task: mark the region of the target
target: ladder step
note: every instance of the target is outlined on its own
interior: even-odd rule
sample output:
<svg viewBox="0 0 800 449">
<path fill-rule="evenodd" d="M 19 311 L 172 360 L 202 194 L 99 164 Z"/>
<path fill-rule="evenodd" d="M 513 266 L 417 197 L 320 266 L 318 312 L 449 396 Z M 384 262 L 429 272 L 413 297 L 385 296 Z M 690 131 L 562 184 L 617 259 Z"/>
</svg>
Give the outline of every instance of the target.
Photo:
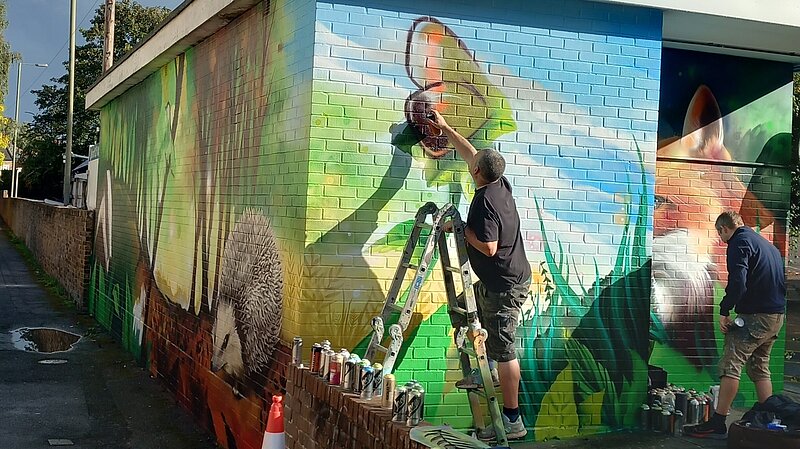
<svg viewBox="0 0 800 449">
<path fill-rule="evenodd" d="M 418 228 L 423 229 L 431 229 L 434 227 L 430 224 L 428 224 L 423 222 L 422 224 L 416 225 Z"/>
<path fill-rule="evenodd" d="M 449 309 L 449 310 L 457 313 L 463 315 L 467 315 L 467 313 L 468 313 L 466 309 L 456 306 L 451 306 Z"/>
<path fill-rule="evenodd" d="M 455 387 L 458 389 L 465 390 L 479 394 L 481 396 L 486 397 L 486 393 L 482 385 L 471 385 L 465 386 L 456 384 Z"/>
<path fill-rule="evenodd" d="M 403 307 L 393 303 L 389 303 L 391 304 L 387 304 L 386 307 L 391 310 L 398 312 L 402 312 L 404 310 Z"/>
<path fill-rule="evenodd" d="M 401 265 L 405 268 L 411 269 L 412 270 L 416 270 L 418 267 L 419 266 L 409 263 L 404 263 Z"/>
<path fill-rule="evenodd" d="M 460 273 L 460 269 L 459 269 L 455 267 L 447 266 L 443 268 L 446 269 L 444 270 L 455 273 Z"/>
<path fill-rule="evenodd" d="M 476 353 L 473 349 L 467 348 L 461 348 L 460 351 L 461 352 L 469 355 L 475 358 L 477 358 L 477 354 Z"/>
<path fill-rule="evenodd" d="M 374 347 L 376 350 L 381 352 L 386 353 L 388 352 L 388 348 L 385 347 L 379 344 L 376 344 Z"/>
</svg>

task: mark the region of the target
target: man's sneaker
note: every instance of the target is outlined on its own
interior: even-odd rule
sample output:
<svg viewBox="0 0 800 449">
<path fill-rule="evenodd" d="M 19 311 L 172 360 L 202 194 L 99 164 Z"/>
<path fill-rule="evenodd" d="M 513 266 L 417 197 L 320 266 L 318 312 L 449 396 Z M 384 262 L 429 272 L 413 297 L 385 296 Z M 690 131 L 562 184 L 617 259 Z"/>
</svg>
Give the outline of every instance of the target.
<svg viewBox="0 0 800 449">
<path fill-rule="evenodd" d="M 460 380 L 456 382 L 456 388 L 463 389 L 476 389 L 481 388 L 483 384 L 482 379 L 479 368 L 473 368 L 470 374 L 466 376 Z M 500 388 L 500 382 L 496 370 L 491 371 L 492 376 L 493 384 L 495 388 Z"/>
<path fill-rule="evenodd" d="M 505 430 L 507 439 L 512 440 L 524 438 L 527 434 L 527 429 L 525 428 L 521 415 L 513 424 L 502 412 L 501 414 Z M 496 434 L 494 426 L 490 425 L 485 428 L 480 430 L 477 435 L 479 440 L 488 441 L 496 440 Z"/>
<path fill-rule="evenodd" d="M 704 438 L 722 440 L 727 439 L 727 426 L 723 423 L 719 423 L 711 420 L 701 424 L 690 426 L 686 426 L 683 433 L 687 436 L 697 438 Z"/>
</svg>

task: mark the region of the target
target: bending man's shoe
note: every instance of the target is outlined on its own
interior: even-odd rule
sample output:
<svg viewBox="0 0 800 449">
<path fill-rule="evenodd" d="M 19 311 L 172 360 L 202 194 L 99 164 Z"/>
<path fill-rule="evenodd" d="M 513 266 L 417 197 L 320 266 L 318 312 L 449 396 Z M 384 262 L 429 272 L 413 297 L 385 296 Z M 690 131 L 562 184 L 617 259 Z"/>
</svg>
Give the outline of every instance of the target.
<svg viewBox="0 0 800 449">
<path fill-rule="evenodd" d="M 725 416 L 715 414 L 711 420 L 701 424 L 685 427 L 684 431 L 684 435 L 695 438 L 703 438 L 723 440 L 727 438 L 727 427 L 725 423 Z"/>
</svg>

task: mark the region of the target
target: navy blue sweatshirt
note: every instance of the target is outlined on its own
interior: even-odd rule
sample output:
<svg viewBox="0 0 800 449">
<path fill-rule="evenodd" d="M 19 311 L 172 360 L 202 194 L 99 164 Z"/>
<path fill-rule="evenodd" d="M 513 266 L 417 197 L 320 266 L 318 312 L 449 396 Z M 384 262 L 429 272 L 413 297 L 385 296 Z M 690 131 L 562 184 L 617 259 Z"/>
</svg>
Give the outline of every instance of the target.
<svg viewBox="0 0 800 449">
<path fill-rule="evenodd" d="M 786 290 L 783 260 L 780 253 L 774 245 L 748 227 L 739 227 L 728 241 L 727 256 L 728 282 L 725 295 L 720 305 L 720 315 L 727 316 L 732 308 L 739 314 L 768 313 L 784 313 Z"/>
</svg>

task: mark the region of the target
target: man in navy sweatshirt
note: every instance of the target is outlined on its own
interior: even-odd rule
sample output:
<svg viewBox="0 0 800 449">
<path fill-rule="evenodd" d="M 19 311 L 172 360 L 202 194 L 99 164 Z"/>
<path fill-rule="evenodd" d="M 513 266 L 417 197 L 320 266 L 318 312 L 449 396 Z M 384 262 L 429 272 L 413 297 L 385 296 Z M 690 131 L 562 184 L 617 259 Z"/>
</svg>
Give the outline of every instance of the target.
<svg viewBox="0 0 800 449">
<path fill-rule="evenodd" d="M 726 417 L 738 390 L 741 371 L 746 363 L 746 372 L 755 385 L 759 403 L 763 403 L 772 393 L 769 364 L 771 350 L 784 321 L 786 291 L 783 259 L 777 248 L 764 238 L 743 224 L 741 217 L 736 212 L 726 211 L 717 218 L 715 226 L 720 237 L 728 245 L 727 252 L 728 282 L 725 295 L 720 305 L 719 329 L 725 334 L 724 352 L 720 362 L 720 391 L 716 410 L 712 418 L 707 422 L 687 429 L 686 434 L 694 437 L 723 439 L 727 437 Z M 736 311 L 737 317 L 743 319 L 744 325 L 740 329 L 729 316 L 732 309 Z"/>
</svg>

